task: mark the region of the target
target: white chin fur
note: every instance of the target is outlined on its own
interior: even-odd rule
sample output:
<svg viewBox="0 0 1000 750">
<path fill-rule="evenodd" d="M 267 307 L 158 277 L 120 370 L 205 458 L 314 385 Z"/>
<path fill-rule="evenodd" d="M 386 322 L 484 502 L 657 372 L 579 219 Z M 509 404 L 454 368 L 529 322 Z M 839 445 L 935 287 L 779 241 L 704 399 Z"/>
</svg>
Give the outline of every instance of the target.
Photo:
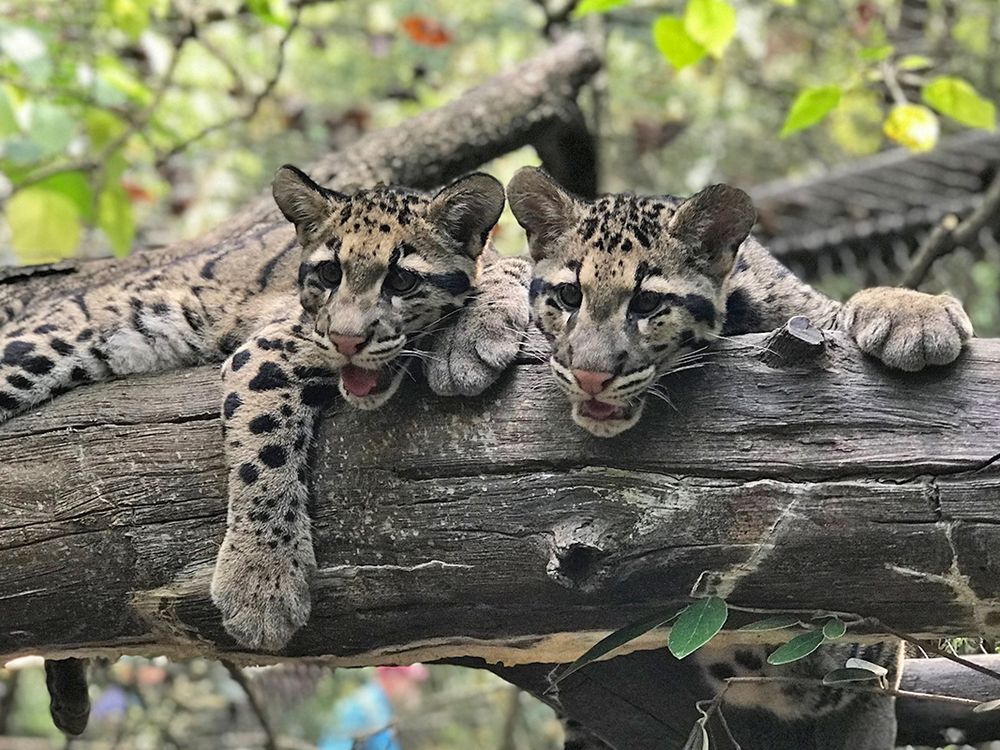
<svg viewBox="0 0 1000 750">
<path fill-rule="evenodd" d="M 607 438 L 613 437 L 626 431 L 637 424 L 642 414 L 644 407 L 644 403 L 640 403 L 631 415 L 622 419 L 597 420 L 581 415 L 581 403 L 573 403 L 572 408 L 572 418 L 575 423 L 595 436 Z"/>
<path fill-rule="evenodd" d="M 362 397 L 356 396 L 350 393 L 344 388 L 342 379 L 338 377 L 338 388 L 346 403 L 355 408 L 363 410 L 373 410 L 379 408 L 389 401 L 398 389 L 403 377 L 406 373 L 406 366 L 399 368 L 386 389 L 374 394 Z"/>
</svg>

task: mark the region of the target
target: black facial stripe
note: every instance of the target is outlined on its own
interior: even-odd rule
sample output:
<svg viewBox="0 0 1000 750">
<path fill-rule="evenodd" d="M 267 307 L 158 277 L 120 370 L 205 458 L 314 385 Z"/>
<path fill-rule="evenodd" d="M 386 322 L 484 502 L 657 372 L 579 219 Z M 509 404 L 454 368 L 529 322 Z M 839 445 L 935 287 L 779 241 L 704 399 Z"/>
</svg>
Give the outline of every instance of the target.
<svg viewBox="0 0 1000 750">
<path fill-rule="evenodd" d="M 552 285 L 544 279 L 539 277 L 534 277 L 531 282 L 529 292 L 530 299 L 533 301 L 539 296 L 547 293 L 552 287 Z"/>
<path fill-rule="evenodd" d="M 642 370 L 634 371 L 630 373 L 624 373 L 618 377 L 616 385 L 619 388 L 627 387 L 633 383 L 645 380 L 647 376 L 644 372 L 646 368 Z"/>
<path fill-rule="evenodd" d="M 461 271 L 453 271 L 440 274 L 425 274 L 420 277 L 427 283 L 443 290 L 455 296 L 466 293 L 471 287 L 471 281 L 468 275 Z"/>
<path fill-rule="evenodd" d="M 682 296 L 671 293 L 667 293 L 663 295 L 666 302 L 670 304 L 681 306 L 689 312 L 696 322 L 703 322 L 713 324 L 716 322 L 717 311 L 712 301 L 702 295 L 691 293 Z"/>
<path fill-rule="evenodd" d="M 306 262 L 300 263 L 298 274 L 298 282 L 300 286 L 304 285 L 308 276 L 315 268 L 317 264 Z"/>
<path fill-rule="evenodd" d="M 378 354 L 394 348 L 397 344 L 393 341 L 385 341 L 381 342 L 376 342 L 372 345 L 366 348 L 365 353 L 370 354 Z"/>
</svg>

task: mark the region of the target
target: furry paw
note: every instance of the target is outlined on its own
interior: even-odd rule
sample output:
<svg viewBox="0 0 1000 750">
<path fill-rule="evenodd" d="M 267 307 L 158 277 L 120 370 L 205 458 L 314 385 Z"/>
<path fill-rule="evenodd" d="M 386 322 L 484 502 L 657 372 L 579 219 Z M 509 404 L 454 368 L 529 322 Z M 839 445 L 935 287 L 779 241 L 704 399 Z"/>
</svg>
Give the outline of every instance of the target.
<svg viewBox="0 0 1000 750">
<path fill-rule="evenodd" d="M 932 295 L 905 289 L 879 287 L 860 291 L 846 302 L 840 314 L 840 325 L 850 333 L 862 351 L 876 357 L 890 367 L 907 371 L 918 371 L 929 365 L 942 365 L 950 363 L 958 357 L 964 344 L 973 334 L 971 322 L 957 299 L 948 295 Z"/>
<path fill-rule="evenodd" d="M 447 396 L 459 395 L 472 396 L 480 394 L 496 381 L 518 354 L 530 319 L 530 309 L 527 287 L 531 269 L 526 262 L 515 258 L 504 258 L 484 270 L 477 297 L 459 313 L 457 321 L 436 338 L 427 367 L 428 380 L 433 392 Z"/>
<path fill-rule="evenodd" d="M 295 632 L 307 622 L 311 611 L 309 575 L 316 566 L 310 543 L 301 543 L 294 553 L 290 547 L 268 548 L 251 534 L 228 531 L 216 564 L 211 587 L 212 600 L 222 613 L 225 630 L 238 642 L 248 649 L 275 652 L 285 647 Z"/>
</svg>

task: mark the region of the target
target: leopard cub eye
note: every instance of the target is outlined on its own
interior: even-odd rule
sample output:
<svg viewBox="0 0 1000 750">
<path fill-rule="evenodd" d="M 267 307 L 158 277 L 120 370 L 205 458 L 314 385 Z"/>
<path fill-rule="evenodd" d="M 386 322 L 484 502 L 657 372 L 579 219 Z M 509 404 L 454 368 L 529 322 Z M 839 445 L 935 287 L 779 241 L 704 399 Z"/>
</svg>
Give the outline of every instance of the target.
<svg viewBox="0 0 1000 750">
<path fill-rule="evenodd" d="M 645 291 L 640 293 L 633 297 L 629 308 L 631 313 L 637 315 L 648 315 L 657 310 L 660 306 L 662 302 L 662 296 L 654 292 Z"/>
<path fill-rule="evenodd" d="M 384 283 L 384 287 L 390 292 L 394 294 L 404 294 L 414 289 L 417 285 L 419 281 L 419 277 L 414 273 L 408 270 L 395 267 L 389 271 Z"/>
<path fill-rule="evenodd" d="M 564 283 L 557 286 L 555 290 L 558 301 L 565 308 L 569 310 L 575 310 L 579 308 L 582 303 L 582 292 L 576 284 Z"/>
<path fill-rule="evenodd" d="M 316 271 L 318 277 L 321 283 L 328 287 L 333 288 L 337 287 L 340 283 L 342 279 L 342 270 L 338 261 L 324 261 L 317 266 Z"/>
</svg>

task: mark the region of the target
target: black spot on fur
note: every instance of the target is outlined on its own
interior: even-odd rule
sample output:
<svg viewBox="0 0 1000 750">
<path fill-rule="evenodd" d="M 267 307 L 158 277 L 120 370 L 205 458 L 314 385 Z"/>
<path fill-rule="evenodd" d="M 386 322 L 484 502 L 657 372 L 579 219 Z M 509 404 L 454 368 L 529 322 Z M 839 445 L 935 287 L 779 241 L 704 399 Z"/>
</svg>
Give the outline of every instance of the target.
<svg viewBox="0 0 1000 750">
<path fill-rule="evenodd" d="M 93 330 L 90 328 L 85 328 L 77 335 L 76 340 L 78 342 L 85 342 L 91 339 L 93 335 Z"/>
<path fill-rule="evenodd" d="M 303 404 L 310 407 L 322 408 L 332 403 L 336 397 L 336 390 L 328 384 L 310 384 L 303 387 L 300 398 Z"/>
<path fill-rule="evenodd" d="M 157 302 L 152 305 L 152 310 L 155 315 L 162 317 L 166 317 L 170 313 L 170 309 L 169 305 L 163 302 Z"/>
<path fill-rule="evenodd" d="M 243 463 L 240 467 L 238 472 L 241 479 L 247 485 L 254 483 L 259 478 L 259 471 L 252 463 Z"/>
<path fill-rule="evenodd" d="M 249 424 L 250 433 L 258 434 L 271 432 L 277 428 L 279 424 L 275 418 L 268 414 L 264 414 L 253 418 Z"/>
<path fill-rule="evenodd" d="M 54 366 L 53 361 L 47 357 L 39 355 L 27 359 L 22 362 L 22 367 L 29 373 L 37 375 L 42 375 L 46 374 L 52 370 Z"/>
<path fill-rule="evenodd" d="M 49 342 L 50 347 L 59 354 L 63 356 L 67 356 L 74 351 L 74 347 L 60 338 L 52 338 Z"/>
<path fill-rule="evenodd" d="M 727 298 L 725 314 L 725 323 L 723 329 L 723 335 L 734 335 L 762 331 L 763 323 L 759 314 L 754 308 L 745 290 L 736 288 Z"/>
<path fill-rule="evenodd" d="M 281 445 L 275 444 L 268 444 L 261 449 L 258 454 L 261 461 L 270 468 L 277 468 L 283 466 L 287 460 L 287 452 Z"/>
<path fill-rule="evenodd" d="M 751 651 L 740 649 L 735 652 L 734 658 L 737 664 L 751 671 L 756 671 L 763 668 L 763 663 L 759 656 Z"/>
<path fill-rule="evenodd" d="M 0 408 L 10 411 L 14 411 L 20 407 L 20 401 L 7 393 L 0 392 Z"/>
<path fill-rule="evenodd" d="M 250 380 L 249 385 L 250 389 L 256 391 L 262 391 L 279 389 L 287 386 L 289 381 L 286 374 L 279 366 L 272 362 L 263 362 L 260 367 L 256 375 Z"/>
<path fill-rule="evenodd" d="M 17 373 L 6 376 L 7 382 L 15 388 L 22 390 L 28 390 L 32 388 L 34 384 L 31 380 Z"/>
<path fill-rule="evenodd" d="M 230 392 L 226 397 L 224 401 L 223 410 L 224 418 L 231 419 L 237 410 L 243 403 L 238 393 L 234 392 Z"/>
<path fill-rule="evenodd" d="M 87 370 L 82 367 L 77 366 L 72 369 L 70 374 L 71 380 L 78 383 L 88 382 L 91 378 Z"/>
<path fill-rule="evenodd" d="M 712 664 L 709 668 L 710 673 L 716 680 L 723 681 L 729 679 L 735 676 L 735 672 L 730 664 L 721 662 L 717 662 Z"/>
<path fill-rule="evenodd" d="M 317 367 L 295 366 L 293 370 L 295 377 L 304 380 L 308 380 L 320 378 L 331 378 L 335 376 L 336 372 L 327 368 Z"/>
<path fill-rule="evenodd" d="M 250 352 L 247 350 L 242 350 L 233 355 L 231 362 L 231 370 L 235 372 L 241 369 L 249 360 L 251 356 Z"/>
<path fill-rule="evenodd" d="M 286 417 L 291 416 L 293 412 L 292 408 L 288 404 L 283 404 L 280 409 L 281 414 Z"/>
<path fill-rule="evenodd" d="M 35 347 L 32 343 L 21 340 L 13 340 L 8 343 L 5 348 L 2 363 L 8 365 L 20 365 L 27 355 L 34 351 Z"/>
<path fill-rule="evenodd" d="M 39 326 L 34 329 L 34 333 L 41 335 L 58 330 L 57 329 L 57 326 L 52 324 L 44 324 Z"/>
</svg>

